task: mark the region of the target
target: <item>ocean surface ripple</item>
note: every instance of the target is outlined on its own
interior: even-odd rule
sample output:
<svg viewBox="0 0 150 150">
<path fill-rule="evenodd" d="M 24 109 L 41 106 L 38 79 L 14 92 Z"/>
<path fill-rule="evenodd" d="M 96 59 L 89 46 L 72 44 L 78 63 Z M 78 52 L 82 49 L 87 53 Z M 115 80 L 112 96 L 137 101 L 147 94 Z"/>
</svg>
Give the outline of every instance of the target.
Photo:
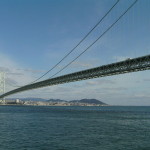
<svg viewBox="0 0 150 150">
<path fill-rule="evenodd" d="M 123 107 L 119 106 L 89 107 L 79 107 L 71 106 L 67 107 L 63 106 L 59 107 L 33 106 L 0 106 L 0 150 L 150 150 L 150 107 L 129 107 L 125 106 Z"/>
</svg>

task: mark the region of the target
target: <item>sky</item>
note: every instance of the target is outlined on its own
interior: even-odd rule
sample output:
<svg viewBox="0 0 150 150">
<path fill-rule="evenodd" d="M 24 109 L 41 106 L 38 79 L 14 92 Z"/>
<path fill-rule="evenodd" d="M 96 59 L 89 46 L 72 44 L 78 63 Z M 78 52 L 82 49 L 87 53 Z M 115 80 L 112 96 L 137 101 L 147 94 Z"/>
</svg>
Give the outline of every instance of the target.
<svg viewBox="0 0 150 150">
<path fill-rule="evenodd" d="M 34 0 L 0 0 L 0 72 L 5 72 L 6 86 L 6 92 L 18 88 L 15 86 L 22 86 L 30 83 L 38 78 L 51 68 L 58 62 L 84 37 L 112 6 L 117 0 Z M 103 65 L 127 59 L 128 58 L 134 58 L 150 54 L 150 1 L 148 0 L 138 0 L 134 7 L 104 36 L 84 54 L 72 64 L 58 75 L 58 76 Z M 52 98 L 57 99 L 72 100 L 86 98 L 94 98 L 112 105 L 143 105 L 150 106 L 150 97 L 149 93 L 150 85 L 150 71 L 137 72 L 108 77 L 99 78 L 48 87 L 20 93 L 9 96 L 10 97 L 34 97 L 50 99 Z M 103 21 L 77 49 L 51 72 L 45 76 L 41 80 L 49 78 L 78 55 L 104 32 L 129 6 L 135 0 L 121 0 L 108 16 Z"/>
</svg>

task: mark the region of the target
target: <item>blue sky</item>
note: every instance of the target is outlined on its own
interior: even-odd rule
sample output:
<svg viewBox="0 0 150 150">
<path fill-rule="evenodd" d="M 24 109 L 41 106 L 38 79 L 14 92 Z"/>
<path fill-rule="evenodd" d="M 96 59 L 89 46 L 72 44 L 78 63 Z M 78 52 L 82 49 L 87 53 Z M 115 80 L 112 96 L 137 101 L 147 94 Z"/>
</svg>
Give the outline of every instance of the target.
<svg viewBox="0 0 150 150">
<path fill-rule="evenodd" d="M 6 86 L 6 92 L 15 88 L 9 85 L 23 85 L 29 83 L 39 77 L 53 66 L 79 42 L 84 36 L 110 8 L 117 0 L 36 0 L 0 0 L 0 57 L 1 61 L 0 66 L 0 71 L 5 71 L 7 83 Z M 69 73 L 118 61 L 128 58 L 132 58 L 145 55 L 150 54 L 150 29 L 150 0 L 139 0 L 135 6 L 116 24 L 117 25 L 92 47 L 81 57 L 59 75 Z M 67 99 L 68 100 L 86 98 L 96 98 L 101 100 L 110 104 L 123 105 L 150 105 L 149 87 L 150 79 L 150 71 L 145 71 L 143 72 L 133 73 L 110 77 L 90 80 L 67 84 L 30 91 L 15 95 L 10 97 L 28 97 L 55 98 Z M 121 0 L 118 4 L 102 23 L 94 31 L 67 59 L 48 75 L 43 78 L 43 80 L 48 78 L 60 69 L 79 54 L 107 28 L 134 0 Z"/>
</svg>

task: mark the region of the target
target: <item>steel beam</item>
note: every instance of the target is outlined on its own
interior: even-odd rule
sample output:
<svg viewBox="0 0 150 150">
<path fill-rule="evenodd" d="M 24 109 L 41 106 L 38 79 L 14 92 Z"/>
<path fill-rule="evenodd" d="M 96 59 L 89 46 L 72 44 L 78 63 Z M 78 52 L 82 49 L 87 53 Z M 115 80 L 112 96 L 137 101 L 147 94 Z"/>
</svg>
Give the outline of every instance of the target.
<svg viewBox="0 0 150 150">
<path fill-rule="evenodd" d="M 89 79 L 102 77 L 115 75 L 127 73 L 132 72 L 134 72 L 148 70 L 150 69 L 150 55 L 147 55 L 145 56 L 132 59 L 128 59 L 123 61 L 118 62 L 94 68 L 81 71 L 65 75 L 49 79 L 31 84 L 15 89 L 4 94 L 0 96 L 0 98 L 2 98 L 16 93 L 25 91 L 33 89 L 41 88 L 46 86 L 50 86 L 54 85 L 67 83 L 72 82 Z"/>
</svg>

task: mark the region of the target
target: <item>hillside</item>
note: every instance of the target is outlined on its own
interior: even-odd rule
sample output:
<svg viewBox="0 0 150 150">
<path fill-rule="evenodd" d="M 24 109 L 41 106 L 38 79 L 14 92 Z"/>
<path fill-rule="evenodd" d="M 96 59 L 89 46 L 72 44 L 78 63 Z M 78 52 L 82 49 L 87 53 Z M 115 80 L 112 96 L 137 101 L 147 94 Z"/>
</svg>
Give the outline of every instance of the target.
<svg viewBox="0 0 150 150">
<path fill-rule="evenodd" d="M 107 104 L 99 100 L 95 99 L 88 99 L 74 100 L 69 101 L 58 99 L 48 99 L 50 100 L 39 98 L 19 98 L 20 100 L 25 101 L 41 102 L 45 102 L 58 103 L 69 103 L 67 104 L 72 103 L 76 103 L 81 104 L 79 103 L 84 104 L 82 103 L 90 104 L 103 105 L 107 105 Z M 10 99 L 6 99 L 9 100 L 15 100 L 18 98 L 8 98 Z"/>
<path fill-rule="evenodd" d="M 47 100 L 47 102 L 66 102 L 68 101 L 57 99 L 51 99 Z"/>
<path fill-rule="evenodd" d="M 94 104 L 106 105 L 106 104 L 96 99 L 82 99 L 80 100 L 74 100 L 69 102 L 83 103 Z"/>
</svg>

